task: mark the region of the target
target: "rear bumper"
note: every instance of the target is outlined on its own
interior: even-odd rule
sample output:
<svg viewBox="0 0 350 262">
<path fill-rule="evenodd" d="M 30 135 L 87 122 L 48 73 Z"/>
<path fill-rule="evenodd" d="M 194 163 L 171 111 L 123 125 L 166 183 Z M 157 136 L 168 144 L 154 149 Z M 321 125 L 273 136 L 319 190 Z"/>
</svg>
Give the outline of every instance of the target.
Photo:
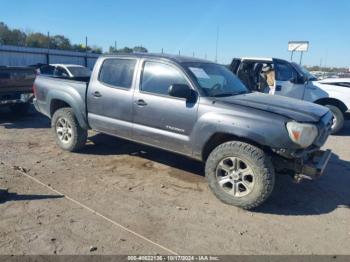
<svg viewBox="0 0 350 262">
<path fill-rule="evenodd" d="M 30 103 L 33 99 L 34 95 L 31 93 L 27 93 L 25 94 L 11 95 L 13 94 L 8 95 L 6 94 L 0 95 L 0 105 L 7 105 L 25 103 Z"/>
</svg>

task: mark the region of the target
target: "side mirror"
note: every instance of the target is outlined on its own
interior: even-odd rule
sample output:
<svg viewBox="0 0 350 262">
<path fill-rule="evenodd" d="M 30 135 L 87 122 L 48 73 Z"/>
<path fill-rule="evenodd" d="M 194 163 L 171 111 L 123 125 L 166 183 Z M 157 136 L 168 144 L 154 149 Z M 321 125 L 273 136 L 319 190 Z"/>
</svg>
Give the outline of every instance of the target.
<svg viewBox="0 0 350 262">
<path fill-rule="evenodd" d="M 187 99 L 190 99 L 192 94 L 191 89 L 188 85 L 184 84 L 174 84 L 169 87 L 168 92 L 169 95 L 175 97 Z"/>
</svg>

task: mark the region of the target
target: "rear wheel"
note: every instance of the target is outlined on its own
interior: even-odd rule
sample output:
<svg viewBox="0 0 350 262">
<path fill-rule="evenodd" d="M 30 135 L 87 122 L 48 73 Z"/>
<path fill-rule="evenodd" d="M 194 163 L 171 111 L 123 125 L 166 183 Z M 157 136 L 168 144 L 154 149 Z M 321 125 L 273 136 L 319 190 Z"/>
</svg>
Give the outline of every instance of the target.
<svg viewBox="0 0 350 262">
<path fill-rule="evenodd" d="M 15 114 L 18 115 L 23 115 L 27 114 L 30 108 L 30 104 L 28 103 L 21 103 L 19 104 L 15 104 L 10 106 L 11 111 Z"/>
<path fill-rule="evenodd" d="M 252 145 L 246 143 L 235 141 L 231 141 L 223 144 L 219 146 L 210 154 L 206 163 L 205 173 L 211 190 L 222 202 L 246 209 L 252 209 L 262 204 L 270 195 L 274 187 L 275 175 L 273 166 L 270 159 L 264 151 Z"/>
<path fill-rule="evenodd" d="M 343 128 L 344 124 L 344 115 L 342 111 L 336 106 L 332 105 L 326 105 L 331 111 L 332 112 L 334 117 L 333 121 L 332 130 L 332 134 L 336 134 L 337 133 Z"/>
<path fill-rule="evenodd" d="M 72 108 L 61 108 L 55 112 L 52 118 L 51 126 L 55 136 L 57 144 L 63 149 L 69 151 L 77 151 L 82 148 L 85 144 L 87 139 L 87 130 L 81 128 L 73 112 Z"/>
</svg>

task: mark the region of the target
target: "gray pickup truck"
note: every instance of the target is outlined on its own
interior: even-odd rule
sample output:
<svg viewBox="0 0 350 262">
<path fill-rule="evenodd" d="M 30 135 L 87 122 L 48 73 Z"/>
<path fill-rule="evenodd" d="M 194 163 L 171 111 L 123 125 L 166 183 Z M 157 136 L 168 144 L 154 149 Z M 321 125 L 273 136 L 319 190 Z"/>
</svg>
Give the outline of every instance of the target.
<svg viewBox="0 0 350 262">
<path fill-rule="evenodd" d="M 317 177 L 322 174 L 331 155 L 330 150 L 320 151 L 330 133 L 332 122 L 332 113 L 325 107 L 294 99 L 249 92 L 239 79 L 224 66 L 204 60 L 169 55 L 131 54 L 132 55 L 101 56 L 97 61 L 90 79 L 84 81 L 38 76 L 34 84 L 36 109 L 50 118 L 57 143 L 64 150 L 77 151 L 85 145 L 89 129 L 160 148 L 190 157 L 205 162 L 205 174 L 211 190 L 222 202 L 250 210 L 258 206 L 268 198 L 274 187 L 276 173 L 292 174 L 296 179 Z"/>
</svg>

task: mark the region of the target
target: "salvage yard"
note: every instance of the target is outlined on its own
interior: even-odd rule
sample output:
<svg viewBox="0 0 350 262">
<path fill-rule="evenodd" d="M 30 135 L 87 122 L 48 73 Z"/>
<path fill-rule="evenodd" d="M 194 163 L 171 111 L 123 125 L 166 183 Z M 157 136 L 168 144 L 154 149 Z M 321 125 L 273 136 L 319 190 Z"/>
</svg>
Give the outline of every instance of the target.
<svg viewBox="0 0 350 262">
<path fill-rule="evenodd" d="M 8 188 L 9 193 L 4 199 L 0 199 L 0 254 L 215 254 L 350 254 L 350 121 L 341 135 L 330 137 L 325 147 L 332 149 L 333 155 L 324 177 L 315 182 L 304 181 L 300 184 L 290 183 L 290 177 L 278 177 L 272 197 L 253 213 L 220 203 L 209 190 L 203 174 L 202 164 L 177 155 L 96 133 L 90 131 L 88 145 L 79 153 L 64 152 L 55 144 L 48 119 L 34 111 L 26 117 L 16 118 L 7 111 L 0 110 L 0 188 Z"/>
</svg>

